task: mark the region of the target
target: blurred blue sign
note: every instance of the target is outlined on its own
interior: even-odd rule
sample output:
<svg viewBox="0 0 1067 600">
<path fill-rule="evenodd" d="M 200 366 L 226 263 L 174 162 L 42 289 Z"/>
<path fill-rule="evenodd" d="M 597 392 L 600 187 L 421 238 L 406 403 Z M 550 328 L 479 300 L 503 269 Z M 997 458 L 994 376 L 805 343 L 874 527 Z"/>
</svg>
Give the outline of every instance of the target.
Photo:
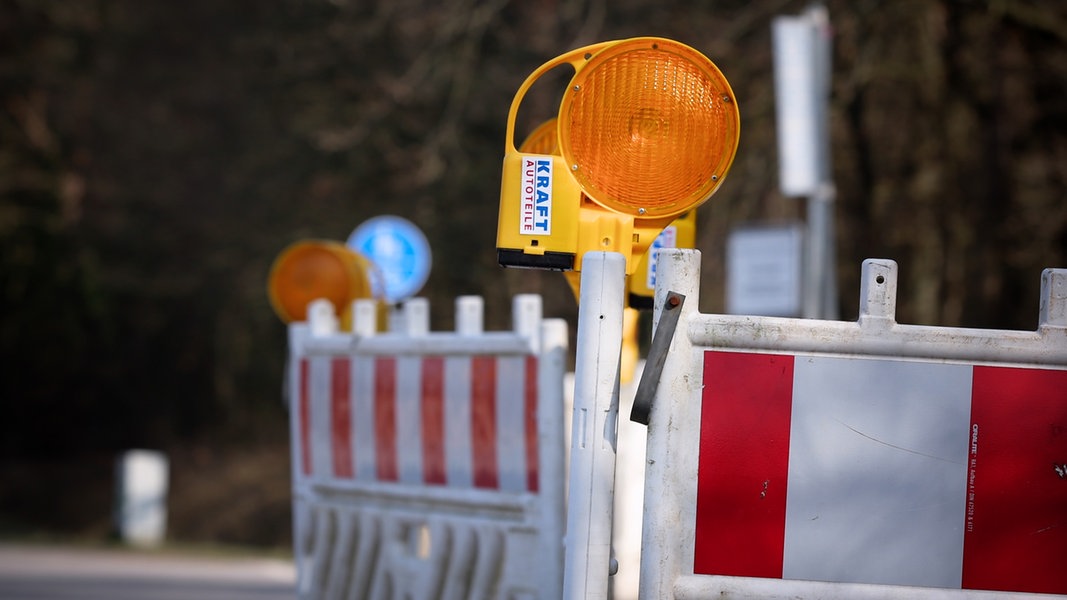
<svg viewBox="0 0 1067 600">
<path fill-rule="evenodd" d="M 408 220 L 394 216 L 379 216 L 365 221 L 354 230 L 346 242 L 347 246 L 371 260 L 380 272 L 381 276 L 376 283 L 372 277 L 372 283 L 381 288 L 373 290 L 391 303 L 399 302 L 415 295 L 425 283 L 429 275 L 431 264 L 431 251 L 426 238 L 420 229 Z"/>
</svg>

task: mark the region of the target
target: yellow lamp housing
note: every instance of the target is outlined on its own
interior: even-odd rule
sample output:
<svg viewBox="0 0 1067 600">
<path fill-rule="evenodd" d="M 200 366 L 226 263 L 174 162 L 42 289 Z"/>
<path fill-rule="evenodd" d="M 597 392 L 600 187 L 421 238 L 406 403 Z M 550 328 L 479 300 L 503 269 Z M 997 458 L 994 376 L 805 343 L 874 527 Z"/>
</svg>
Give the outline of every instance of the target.
<svg viewBox="0 0 1067 600">
<path fill-rule="evenodd" d="M 333 305 L 343 329 L 351 329 L 351 304 L 355 299 L 372 298 L 372 288 L 369 276 L 374 267 L 367 258 L 339 242 L 323 240 L 302 240 L 292 244 L 281 252 L 272 264 L 268 284 L 268 296 L 276 315 L 285 323 L 307 320 L 307 305 L 316 299 L 328 299 Z"/>
<path fill-rule="evenodd" d="M 508 115 L 497 238 L 498 262 L 505 266 L 581 271 L 581 257 L 588 251 L 619 252 L 627 258 L 627 274 L 633 274 L 640 257 L 668 224 L 705 201 L 719 188 L 735 156 L 741 123 L 732 91 L 724 76 L 710 60 L 690 47 L 664 38 L 643 37 L 592 45 L 566 53 L 542 65 L 529 76 L 516 93 Z M 534 82 L 550 70 L 567 63 L 575 69 L 555 120 L 555 143 L 550 143 L 552 125 L 545 123 L 517 150 L 514 144 L 515 121 L 520 103 Z"/>
<path fill-rule="evenodd" d="M 628 279 L 628 306 L 637 309 L 653 309 L 655 277 L 658 265 L 653 252 L 661 248 L 696 248 L 696 211 L 693 210 L 678 218 L 665 228 L 654 240 L 651 246 L 640 258 L 634 273 Z"/>
</svg>

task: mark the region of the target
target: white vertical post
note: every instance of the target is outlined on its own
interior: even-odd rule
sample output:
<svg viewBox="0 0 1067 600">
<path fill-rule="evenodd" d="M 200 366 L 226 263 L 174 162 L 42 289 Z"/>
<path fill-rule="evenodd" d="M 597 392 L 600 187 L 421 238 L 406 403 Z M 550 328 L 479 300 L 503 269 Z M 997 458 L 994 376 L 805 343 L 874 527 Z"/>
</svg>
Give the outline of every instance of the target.
<svg viewBox="0 0 1067 600">
<path fill-rule="evenodd" d="M 860 292 L 859 321 L 861 325 L 868 326 L 872 322 L 878 322 L 891 326 L 895 321 L 897 286 L 897 265 L 895 261 L 884 259 L 868 259 L 863 262 L 861 275 Z"/>
<path fill-rule="evenodd" d="M 1045 269 L 1042 274 L 1041 285 L 1041 294 L 1039 318 L 1039 327 L 1044 328 L 1056 327 L 1061 328 L 1067 328 L 1067 269 Z"/>
<path fill-rule="evenodd" d="M 564 408 L 566 395 L 564 385 L 567 366 L 569 338 L 567 321 L 561 319 L 546 319 L 541 322 L 540 336 L 541 344 L 538 372 L 538 429 L 542 435 L 552 436 L 556 432 L 566 432 Z M 543 499 L 552 499 L 551 505 L 547 503 L 541 518 L 545 556 L 558 556 L 564 542 L 566 506 L 565 501 L 566 449 L 564 444 L 541 443 L 539 460 L 541 464 L 539 485 Z M 553 592 L 545 598 L 559 598 L 562 593 L 564 565 L 558 562 L 551 565 L 545 565 L 543 573 L 552 580 L 546 581 L 544 588 Z"/>
<path fill-rule="evenodd" d="M 339 324 L 333 304 L 328 299 L 317 299 L 308 304 L 307 311 L 307 318 L 310 328 L 313 337 L 318 337 L 336 334 L 338 332 Z"/>
<path fill-rule="evenodd" d="M 828 117 L 831 74 L 831 44 L 828 12 L 824 5 L 810 6 L 800 17 L 775 17 L 772 26 L 773 32 L 775 93 L 780 171 L 780 188 L 786 196 L 808 196 L 807 230 L 802 307 L 804 318 L 837 319 L 833 211 L 836 192 L 832 181 Z"/>
<path fill-rule="evenodd" d="M 429 331 L 429 301 L 425 298 L 411 298 L 404 303 L 403 308 L 404 327 L 403 331 L 406 335 L 414 337 L 426 335 Z"/>
<path fill-rule="evenodd" d="M 606 599 L 608 595 L 608 579 L 611 573 L 611 526 L 614 494 L 617 424 L 625 283 L 625 258 L 619 253 L 588 252 L 584 256 L 580 284 L 568 501 L 564 581 L 564 598 L 570 600 L 589 600 Z"/>
<path fill-rule="evenodd" d="M 148 450 L 129 450 L 119 456 L 116 466 L 116 527 L 122 540 L 133 545 L 144 546 L 158 546 L 164 541 L 166 525 L 169 463 L 166 455 L 161 452 Z"/>
<path fill-rule="evenodd" d="M 514 296 L 512 304 L 513 331 L 529 341 L 534 352 L 540 352 L 541 345 L 542 300 L 540 295 L 532 294 L 522 294 Z"/>
<path fill-rule="evenodd" d="M 378 310 L 378 301 L 373 299 L 359 299 L 352 302 L 353 324 L 353 334 L 364 337 L 374 336 L 377 332 Z"/>
<path fill-rule="evenodd" d="M 455 303 L 455 330 L 459 335 L 468 336 L 476 336 L 482 334 L 483 330 L 484 299 L 480 296 L 469 295 L 457 297 Z"/>
<path fill-rule="evenodd" d="M 695 522 L 696 488 L 692 484 L 698 471 L 698 451 L 668 454 L 675 441 L 672 437 L 681 434 L 689 424 L 700 421 L 701 403 L 692 401 L 701 384 L 700 378 L 690 375 L 698 372 L 701 356 L 695 356 L 687 330 L 687 321 L 698 311 L 700 280 L 700 252 L 692 249 L 663 249 L 659 254 L 655 301 L 654 325 L 657 329 L 669 291 L 686 296 L 680 309 L 678 325 L 670 345 L 650 411 L 646 452 L 639 597 L 643 599 L 674 598 L 674 581 L 687 565 L 692 568 L 695 528 L 680 527 L 670 530 L 654 527 L 655 523 L 673 522 L 678 523 Z"/>
</svg>

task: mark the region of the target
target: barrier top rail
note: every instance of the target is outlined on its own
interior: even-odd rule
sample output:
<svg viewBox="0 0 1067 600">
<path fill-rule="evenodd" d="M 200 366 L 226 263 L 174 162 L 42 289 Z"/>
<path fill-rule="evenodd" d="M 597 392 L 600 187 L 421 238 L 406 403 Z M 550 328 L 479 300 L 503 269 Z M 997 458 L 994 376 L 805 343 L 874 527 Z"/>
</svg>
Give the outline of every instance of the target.
<svg viewBox="0 0 1067 600">
<path fill-rule="evenodd" d="M 514 297 L 512 303 L 513 326 L 511 331 L 484 331 L 483 322 L 484 300 L 478 296 L 461 296 L 456 299 L 455 332 L 432 332 L 429 327 L 429 303 L 424 297 L 407 300 L 395 315 L 392 329 L 386 333 L 377 331 L 378 307 L 374 300 L 358 300 L 353 303 L 353 326 L 351 332 L 340 331 L 338 321 L 329 301 L 319 300 L 308 306 L 308 322 L 295 324 L 290 328 L 290 347 L 316 354 L 351 352 L 371 354 L 536 354 L 542 349 L 542 308 L 540 295 L 522 294 Z"/>
<path fill-rule="evenodd" d="M 1067 594 L 1067 376 L 1067 269 L 1048 269 L 1043 273 L 1038 327 L 1034 332 L 904 325 L 895 322 L 896 264 L 888 260 L 865 260 L 861 282 L 859 319 L 849 322 L 698 313 L 699 251 L 665 250 L 661 252 L 655 302 L 658 327 L 673 294 L 678 319 L 649 411 L 641 583 L 642 598 L 936 598 L 1029 596 L 1034 593 Z"/>
</svg>

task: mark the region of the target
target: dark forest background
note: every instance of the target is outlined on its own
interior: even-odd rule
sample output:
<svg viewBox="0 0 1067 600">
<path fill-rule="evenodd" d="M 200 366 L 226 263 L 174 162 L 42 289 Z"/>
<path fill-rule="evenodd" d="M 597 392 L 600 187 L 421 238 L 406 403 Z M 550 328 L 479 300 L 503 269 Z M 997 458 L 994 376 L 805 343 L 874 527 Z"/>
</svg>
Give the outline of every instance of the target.
<svg viewBox="0 0 1067 600">
<path fill-rule="evenodd" d="M 0 0 L 0 478 L 0 535 L 54 531 L 93 536 L 105 533 L 113 452 L 135 446 L 167 449 L 173 458 L 172 536 L 182 539 L 285 544 L 288 536 L 288 433 L 281 395 L 286 330 L 270 310 L 265 289 L 270 262 L 290 242 L 311 237 L 344 240 L 360 222 L 379 214 L 398 214 L 420 225 L 434 248 L 434 270 L 422 294 L 430 298 L 435 329 L 451 327 L 453 297 L 473 293 L 486 296 L 488 328 L 507 327 L 513 293 L 541 292 L 548 316 L 576 317 L 574 299 L 559 273 L 502 270 L 495 263 L 496 211 L 507 109 L 521 81 L 545 60 L 588 43 L 641 35 L 672 37 L 705 52 L 731 80 L 742 115 L 741 145 L 723 189 L 698 213 L 698 245 L 703 251 L 702 310 L 723 310 L 724 242 L 731 228 L 749 223 L 783 223 L 803 218 L 804 204 L 778 192 L 770 32 L 773 16 L 802 12 L 808 2 L 788 0 L 380 0 L 182 0 Z M 829 0 L 833 30 L 832 151 L 837 197 L 837 274 L 842 318 L 856 318 L 860 261 L 869 257 L 892 258 L 900 263 L 900 322 L 991 328 L 1035 329 L 1041 269 L 1067 264 L 1067 4 L 1040 0 Z M 527 130 L 554 113 L 555 96 L 548 91 L 527 97 L 520 127 Z"/>
</svg>

